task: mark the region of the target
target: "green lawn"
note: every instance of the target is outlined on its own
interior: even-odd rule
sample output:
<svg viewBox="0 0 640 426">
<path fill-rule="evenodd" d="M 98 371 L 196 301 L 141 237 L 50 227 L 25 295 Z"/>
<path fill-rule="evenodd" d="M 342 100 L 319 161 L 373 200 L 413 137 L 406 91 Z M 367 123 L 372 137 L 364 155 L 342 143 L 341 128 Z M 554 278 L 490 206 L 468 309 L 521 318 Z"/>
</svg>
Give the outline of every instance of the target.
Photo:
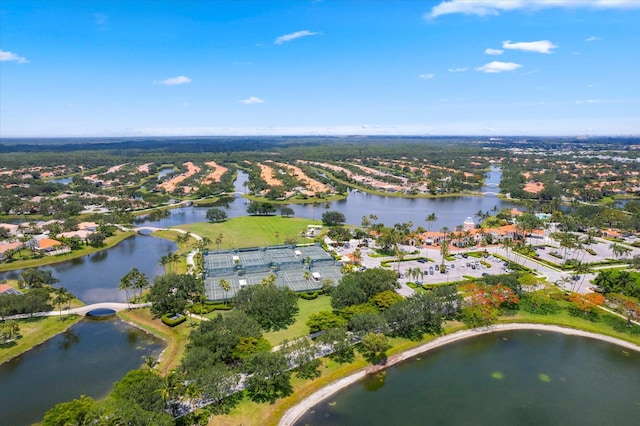
<svg viewBox="0 0 640 426">
<path fill-rule="evenodd" d="M 75 315 L 64 316 L 38 317 L 18 320 L 20 329 L 19 336 L 15 341 L 4 344 L 0 344 L 0 364 L 5 362 L 16 356 L 29 350 L 35 346 L 41 343 L 64 331 L 80 320 L 82 317 Z"/>
<path fill-rule="evenodd" d="M 286 339 L 288 340 L 292 340 L 298 337 L 304 336 L 309 334 L 309 330 L 306 323 L 310 315 L 322 311 L 330 311 L 332 310 L 330 302 L 331 298 L 325 295 L 321 295 L 317 299 L 313 300 L 298 299 L 299 312 L 296 318 L 296 322 L 287 328 L 279 331 L 265 333 L 264 337 L 274 346 L 278 345 Z"/>
<path fill-rule="evenodd" d="M 80 249 L 63 254 L 50 256 L 44 256 L 39 258 L 22 260 L 19 257 L 14 259 L 14 261 L 0 264 L 0 271 L 6 271 L 10 270 L 35 267 L 57 263 L 77 258 L 96 252 L 108 249 L 116 245 L 123 240 L 135 234 L 134 232 L 125 232 L 117 231 L 115 235 L 106 239 L 103 246 L 98 248 L 90 246 L 84 246 Z"/>
<path fill-rule="evenodd" d="M 307 230 L 307 225 L 312 224 L 319 225 L 320 221 L 298 218 L 287 218 L 279 216 L 246 216 L 230 219 L 220 223 L 209 223 L 205 222 L 182 225 L 175 227 L 198 235 L 202 237 L 208 237 L 212 242 L 209 249 L 218 249 L 218 245 L 215 242 L 219 235 L 223 235 L 219 249 L 228 249 L 247 247 L 259 247 L 283 244 L 286 239 L 294 239 L 301 243 L 312 242 L 299 234 Z"/>
</svg>

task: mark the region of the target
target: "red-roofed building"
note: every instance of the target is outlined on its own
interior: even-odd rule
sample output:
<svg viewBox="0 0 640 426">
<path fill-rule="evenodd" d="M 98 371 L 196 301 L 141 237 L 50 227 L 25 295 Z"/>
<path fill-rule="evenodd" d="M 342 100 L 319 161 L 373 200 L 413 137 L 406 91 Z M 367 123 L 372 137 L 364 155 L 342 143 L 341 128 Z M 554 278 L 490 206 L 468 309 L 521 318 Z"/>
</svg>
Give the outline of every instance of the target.
<svg viewBox="0 0 640 426">
<path fill-rule="evenodd" d="M 6 284 L 0 284 L 0 295 L 12 295 L 10 294 L 17 295 L 22 295 L 23 293 L 16 289 Z"/>
<path fill-rule="evenodd" d="M 37 246 L 38 250 L 42 251 L 46 254 L 50 255 L 55 254 L 65 253 L 71 250 L 59 241 L 48 238 L 43 238 L 37 241 Z"/>
</svg>

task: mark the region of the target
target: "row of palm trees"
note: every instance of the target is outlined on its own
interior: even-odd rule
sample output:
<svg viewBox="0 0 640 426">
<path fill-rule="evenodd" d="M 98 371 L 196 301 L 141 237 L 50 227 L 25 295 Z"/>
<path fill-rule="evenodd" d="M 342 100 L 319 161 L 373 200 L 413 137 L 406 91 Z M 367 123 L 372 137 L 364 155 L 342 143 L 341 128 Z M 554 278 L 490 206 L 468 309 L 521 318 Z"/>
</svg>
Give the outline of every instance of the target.
<svg viewBox="0 0 640 426">
<path fill-rule="evenodd" d="M 119 289 L 125 291 L 127 301 L 130 302 L 130 299 L 128 295 L 128 291 L 131 290 L 133 291 L 133 299 L 136 299 L 136 292 L 138 292 L 138 298 L 142 296 L 143 291 L 150 286 L 149 280 L 145 274 L 140 271 L 136 268 L 132 268 L 126 275 L 122 277 L 119 283 Z"/>
</svg>

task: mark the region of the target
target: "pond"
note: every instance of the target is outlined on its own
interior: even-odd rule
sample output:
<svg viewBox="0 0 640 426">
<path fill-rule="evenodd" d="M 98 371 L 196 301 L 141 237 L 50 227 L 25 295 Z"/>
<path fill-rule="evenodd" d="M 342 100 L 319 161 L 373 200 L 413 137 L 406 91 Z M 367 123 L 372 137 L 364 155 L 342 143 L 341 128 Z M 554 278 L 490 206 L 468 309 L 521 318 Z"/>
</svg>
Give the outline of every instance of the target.
<svg viewBox="0 0 640 426">
<path fill-rule="evenodd" d="M 61 178 L 51 179 L 49 182 L 58 184 L 67 185 L 71 183 L 72 181 L 72 177 L 65 177 Z"/>
<path fill-rule="evenodd" d="M 361 225 L 362 216 L 377 215 L 377 222 L 392 226 L 396 223 L 412 221 L 415 227 L 420 226 L 428 229 L 429 225 L 424 219 L 433 212 L 438 219 L 432 224 L 432 230 L 440 229 L 445 226 L 451 229 L 462 224 L 467 217 L 474 217 L 479 210 L 486 211 L 515 207 L 512 203 L 504 201 L 492 194 L 500 191 L 497 186 L 501 178 L 501 170 L 494 166 L 487 174 L 486 184 L 481 190 L 488 195 L 482 196 L 472 196 L 429 198 L 406 198 L 383 196 L 356 191 L 351 191 L 346 199 L 317 205 L 307 204 L 289 204 L 297 217 L 319 219 L 326 210 L 338 211 L 344 214 L 348 224 Z M 165 227 L 205 221 L 208 208 L 192 206 L 172 209 L 168 218 L 155 221 L 143 219 L 135 223 L 140 226 L 152 226 Z M 229 218 L 247 215 L 246 211 L 249 201 L 240 197 L 232 197 L 219 201 L 218 206 L 225 210 Z M 245 192 L 244 183 L 248 178 L 247 172 L 239 171 L 235 186 L 237 193 Z"/>
<path fill-rule="evenodd" d="M 155 337 L 129 325 L 115 317 L 98 320 L 84 319 L 70 328 L 67 332 L 60 334 L 20 356 L 0 365 L 0 425 L 26 425 L 42 420 L 44 413 L 58 403 L 73 400 L 84 394 L 97 399 L 103 398 L 111 391 L 113 383 L 119 380 L 129 371 L 140 367 L 147 356 L 158 357 L 163 349 L 163 342 Z"/>
<path fill-rule="evenodd" d="M 448 345 L 421 355 L 410 361 L 388 368 L 385 372 L 368 377 L 321 402 L 297 421 L 295 425 L 422 425 L 426 424 L 467 425 L 546 425 L 550 424 L 593 425 L 635 425 L 640 417 L 640 354 L 606 342 L 580 337 L 542 331 L 512 331 L 487 334 Z"/>
<path fill-rule="evenodd" d="M 39 268 L 52 271 L 54 277 L 61 281 L 55 285 L 67 288 L 78 298 L 87 304 L 107 301 L 112 302 L 126 302 L 126 293 L 117 289 L 120 279 L 135 266 L 152 281 L 154 277 L 163 273 L 163 268 L 158 262 L 162 256 L 176 249 L 176 245 L 168 240 L 146 236 L 137 235 L 125 239 L 113 248 L 75 259 Z M 16 270 L 0 273 L 0 280 L 7 279 L 17 279 L 22 270 Z"/>
</svg>

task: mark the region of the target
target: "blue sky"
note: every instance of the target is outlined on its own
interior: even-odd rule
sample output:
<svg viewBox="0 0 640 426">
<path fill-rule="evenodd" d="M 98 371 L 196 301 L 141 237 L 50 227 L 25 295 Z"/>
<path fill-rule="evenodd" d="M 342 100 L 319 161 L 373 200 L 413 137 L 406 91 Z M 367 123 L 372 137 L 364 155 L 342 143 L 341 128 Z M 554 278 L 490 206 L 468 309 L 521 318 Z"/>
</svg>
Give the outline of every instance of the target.
<svg viewBox="0 0 640 426">
<path fill-rule="evenodd" d="M 591 0 L 293 1 L 52 1 L 2 0 L 0 7 L 0 137 L 285 134 L 508 135 L 640 135 L 640 0 Z"/>
</svg>

